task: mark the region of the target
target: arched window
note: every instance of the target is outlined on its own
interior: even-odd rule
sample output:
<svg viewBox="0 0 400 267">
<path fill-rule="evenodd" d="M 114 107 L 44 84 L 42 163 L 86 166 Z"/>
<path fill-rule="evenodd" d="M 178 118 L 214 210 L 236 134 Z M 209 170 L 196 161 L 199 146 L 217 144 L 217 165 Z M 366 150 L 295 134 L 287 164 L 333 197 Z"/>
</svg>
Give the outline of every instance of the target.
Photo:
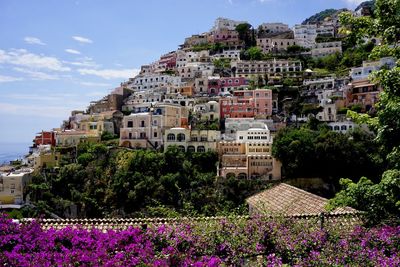
<svg viewBox="0 0 400 267">
<path fill-rule="evenodd" d="M 171 133 L 167 135 L 167 141 L 175 141 L 175 135 Z"/>
<path fill-rule="evenodd" d="M 185 141 L 185 135 L 183 133 L 179 133 L 177 136 L 177 141 L 181 142 L 184 141 Z"/>
<path fill-rule="evenodd" d="M 205 152 L 205 147 L 203 146 L 198 146 L 197 148 L 197 152 Z"/>
<path fill-rule="evenodd" d="M 183 152 L 185 152 L 185 147 L 183 146 L 178 146 L 178 149 L 182 151 Z"/>
<path fill-rule="evenodd" d="M 187 148 L 187 152 L 195 152 L 195 147 L 193 146 L 188 146 Z"/>
<path fill-rule="evenodd" d="M 346 131 L 347 130 L 347 126 L 346 125 L 342 125 L 341 127 L 341 131 L 342 130 Z"/>
</svg>

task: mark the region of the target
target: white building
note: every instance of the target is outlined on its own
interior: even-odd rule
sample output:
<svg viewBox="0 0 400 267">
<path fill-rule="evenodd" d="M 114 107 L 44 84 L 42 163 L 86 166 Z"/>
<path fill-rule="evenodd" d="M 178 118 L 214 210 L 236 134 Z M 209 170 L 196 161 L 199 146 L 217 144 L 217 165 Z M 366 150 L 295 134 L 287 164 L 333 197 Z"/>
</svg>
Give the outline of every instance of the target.
<svg viewBox="0 0 400 267">
<path fill-rule="evenodd" d="M 235 49 L 231 49 L 233 50 L 223 50 L 223 52 L 222 53 L 218 53 L 213 55 L 212 58 L 217 59 L 224 59 L 235 60 L 239 60 L 240 58 L 240 56 L 241 50 Z"/>
<path fill-rule="evenodd" d="M 386 66 L 390 69 L 394 67 L 396 64 L 396 60 L 392 57 L 384 57 L 379 60 L 375 61 L 364 61 L 361 67 L 352 68 L 350 74 L 351 78 L 354 80 L 360 80 L 368 78 L 369 75 L 374 71 L 376 71 L 380 69 L 384 66 Z"/>
<path fill-rule="evenodd" d="M 212 27 L 211 31 L 218 31 L 224 29 L 231 30 L 235 30 L 237 25 L 241 24 L 248 23 L 247 21 L 238 21 L 220 17 L 216 19 L 213 28 Z"/>
<path fill-rule="evenodd" d="M 312 48 L 314 44 L 315 46 L 315 42 L 317 35 L 317 26 L 312 24 L 310 25 L 295 25 L 294 30 L 294 37 L 296 40 L 298 45 L 299 45 L 306 48 Z"/>
<path fill-rule="evenodd" d="M 280 33 L 290 31 L 289 27 L 287 24 L 281 23 L 264 23 L 259 26 L 259 27 L 263 29 L 265 32 L 270 33 Z"/>
<path fill-rule="evenodd" d="M 220 109 L 219 104 L 217 101 L 209 101 L 209 102 L 201 104 L 196 104 L 194 107 L 193 112 L 194 110 L 194 115 L 203 120 L 219 120 L 220 116 L 219 109 Z"/>
<path fill-rule="evenodd" d="M 268 130 L 267 123 L 268 120 L 257 120 L 253 118 L 226 118 L 225 121 L 225 132 L 222 139 L 228 141 L 240 140 L 238 136 L 238 132 L 245 132 L 249 130 L 250 129 L 259 129 Z"/>
<path fill-rule="evenodd" d="M 22 169 L 18 170 L 8 173 L 0 173 L 0 209 L 4 205 L 9 205 L 7 204 L 16 205 L 22 205 L 25 201 L 26 188 L 31 181 L 32 177 L 33 169 Z"/>
<path fill-rule="evenodd" d="M 339 53 L 341 54 L 342 52 L 342 42 L 340 41 L 336 41 L 338 42 L 332 42 L 316 43 L 312 48 L 311 53 L 312 57 L 324 57 L 332 54 Z"/>
</svg>

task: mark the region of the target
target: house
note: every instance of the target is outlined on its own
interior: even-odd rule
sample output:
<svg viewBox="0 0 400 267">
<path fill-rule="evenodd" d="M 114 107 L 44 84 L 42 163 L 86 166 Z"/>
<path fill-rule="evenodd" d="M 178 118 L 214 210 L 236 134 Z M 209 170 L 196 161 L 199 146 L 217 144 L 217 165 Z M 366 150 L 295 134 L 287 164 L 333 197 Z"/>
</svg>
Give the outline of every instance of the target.
<svg viewBox="0 0 400 267">
<path fill-rule="evenodd" d="M 233 97 L 223 97 L 219 100 L 220 108 L 220 119 L 229 118 L 250 118 L 252 117 L 265 119 L 272 115 L 272 90 L 268 89 L 258 89 L 254 90 L 241 90 L 233 92 Z"/>
<path fill-rule="evenodd" d="M 257 38 L 257 46 L 262 49 L 263 53 L 268 53 L 275 52 L 286 51 L 288 47 L 296 45 L 296 40 L 292 38 L 287 38 L 271 37 L 269 38 Z"/>
<path fill-rule="evenodd" d="M 290 31 L 290 29 L 288 25 L 283 23 L 262 23 L 259 27 L 260 30 L 261 28 L 264 32 L 273 34 L 286 32 Z"/>
<path fill-rule="evenodd" d="M 207 83 L 208 85 L 208 94 L 212 96 L 218 95 L 221 93 L 225 93 L 237 90 L 239 90 L 247 88 L 248 84 L 247 79 L 246 79 L 242 77 L 220 77 L 210 76 Z"/>
<path fill-rule="evenodd" d="M 128 116 L 124 116 L 123 121 L 123 125 L 120 131 L 120 146 L 135 148 L 152 148 L 156 149 L 160 148 L 163 143 L 163 135 L 167 129 L 178 127 L 188 127 L 188 117 L 189 115 L 188 108 L 177 104 L 159 103 L 149 109 L 147 112 L 133 113 Z"/>
<path fill-rule="evenodd" d="M 0 205 L 11 204 L 15 204 L 20 205 L 25 202 L 26 191 L 27 185 L 31 182 L 33 169 L 22 169 L 20 170 L 16 170 L 12 172 L 6 173 L 0 173 Z"/>
<path fill-rule="evenodd" d="M 73 147 L 85 142 L 97 143 L 100 142 L 100 136 L 96 135 L 91 135 L 84 131 L 70 130 L 64 130 L 62 131 L 56 131 L 56 146 L 67 147 Z"/>
<path fill-rule="evenodd" d="M 317 215 L 326 212 L 325 206 L 328 204 L 328 199 L 321 197 L 285 183 L 281 183 L 269 189 L 265 190 L 246 199 L 246 202 L 249 207 L 249 213 L 252 215 L 277 215 L 286 216 L 306 214 L 309 215 Z M 354 208 L 345 207 L 343 208 L 338 208 L 333 212 L 356 212 Z"/>
<path fill-rule="evenodd" d="M 222 177 L 232 176 L 241 179 L 254 179 L 277 180 L 281 178 L 281 163 L 272 157 L 272 138 L 269 129 L 265 123 L 259 122 L 262 126 L 258 128 L 249 128 L 246 130 L 238 130 L 236 133 L 236 141 L 220 141 L 218 147 L 218 153 L 220 161 L 219 174 Z M 254 120 L 247 123 L 255 124 Z"/>
<path fill-rule="evenodd" d="M 346 92 L 346 98 L 347 106 L 350 107 L 354 105 L 359 105 L 362 112 L 368 112 L 374 109 L 375 104 L 378 102 L 379 94 L 381 92 L 381 88 L 376 84 L 367 79 L 359 80 L 354 81 L 348 85 Z"/>
<path fill-rule="evenodd" d="M 341 54 L 342 52 L 342 43 L 341 41 L 338 41 L 334 42 L 327 42 L 317 43 L 312 46 L 311 52 L 311 56 L 314 57 L 323 57 L 334 54 L 338 53 Z"/>
<path fill-rule="evenodd" d="M 379 60 L 373 61 L 364 61 L 361 67 L 352 68 L 350 72 L 350 75 L 353 81 L 367 79 L 370 74 L 374 71 L 380 70 L 381 68 L 385 66 L 390 69 L 394 67 L 396 64 L 396 60 L 392 57 L 384 57 Z"/>
<path fill-rule="evenodd" d="M 295 25 L 293 30 L 294 32 L 294 40 L 295 38 L 297 44 L 300 46 L 307 48 L 311 48 L 315 45 L 316 41 L 317 33 L 317 25 L 311 24 L 307 24 L 305 25 Z"/>
<path fill-rule="evenodd" d="M 212 130 L 192 130 L 176 127 L 178 128 L 172 128 L 165 131 L 164 142 L 164 151 L 166 151 L 169 146 L 176 146 L 183 151 L 192 152 L 196 152 L 217 151 L 217 144 L 220 139 L 220 131 Z"/>
<path fill-rule="evenodd" d="M 219 103 L 215 101 L 209 101 L 206 103 L 200 104 L 196 104 L 193 109 L 193 115 L 197 117 L 198 119 L 203 120 L 219 120 L 220 116 L 219 115 L 220 108 L 219 107 Z"/>
</svg>

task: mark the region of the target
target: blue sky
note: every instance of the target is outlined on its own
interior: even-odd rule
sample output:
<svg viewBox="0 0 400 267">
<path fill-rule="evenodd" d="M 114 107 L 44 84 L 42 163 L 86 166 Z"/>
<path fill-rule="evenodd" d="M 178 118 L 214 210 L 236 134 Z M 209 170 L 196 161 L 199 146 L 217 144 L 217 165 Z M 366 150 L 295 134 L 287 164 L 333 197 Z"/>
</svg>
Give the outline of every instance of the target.
<svg viewBox="0 0 400 267">
<path fill-rule="evenodd" d="M 187 36 L 208 31 L 217 17 L 223 17 L 247 21 L 255 27 L 264 22 L 285 22 L 291 26 L 318 12 L 328 8 L 354 8 L 362 1 L 354 0 L 159 0 L 133 1 L 111 0 L 43 0 L 39 1 L 23 0 L 0 0 L 0 35 L 0 142 L 12 143 L 31 142 L 36 132 L 60 126 L 62 120 L 67 119 L 71 110 L 82 110 L 92 101 L 101 98 L 122 82 L 135 74 L 141 65 L 154 61 L 162 54 L 177 49 Z"/>
</svg>

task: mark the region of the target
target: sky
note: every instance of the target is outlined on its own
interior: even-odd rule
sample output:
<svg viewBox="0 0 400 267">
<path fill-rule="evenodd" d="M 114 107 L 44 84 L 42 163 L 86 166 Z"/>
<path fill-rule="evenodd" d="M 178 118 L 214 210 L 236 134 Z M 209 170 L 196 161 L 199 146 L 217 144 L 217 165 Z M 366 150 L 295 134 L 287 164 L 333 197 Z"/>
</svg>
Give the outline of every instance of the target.
<svg viewBox="0 0 400 267">
<path fill-rule="evenodd" d="M 158 59 L 160 55 L 177 49 L 184 41 L 185 37 L 210 30 L 216 18 L 221 17 L 247 21 L 255 27 L 264 22 L 283 22 L 292 26 L 312 15 L 327 8 L 346 8 L 353 9 L 362 1 L 354 0 L 157 0 L 74 0 L 43 0 L 39 1 L 23 0 L 0 0 L 0 7 L 0 143 L 30 143 L 37 132 L 59 127 L 63 120 L 67 119 L 71 110 L 84 110 L 92 101 L 100 99 L 121 83 L 136 75 L 141 65 L 150 63 Z"/>
</svg>

